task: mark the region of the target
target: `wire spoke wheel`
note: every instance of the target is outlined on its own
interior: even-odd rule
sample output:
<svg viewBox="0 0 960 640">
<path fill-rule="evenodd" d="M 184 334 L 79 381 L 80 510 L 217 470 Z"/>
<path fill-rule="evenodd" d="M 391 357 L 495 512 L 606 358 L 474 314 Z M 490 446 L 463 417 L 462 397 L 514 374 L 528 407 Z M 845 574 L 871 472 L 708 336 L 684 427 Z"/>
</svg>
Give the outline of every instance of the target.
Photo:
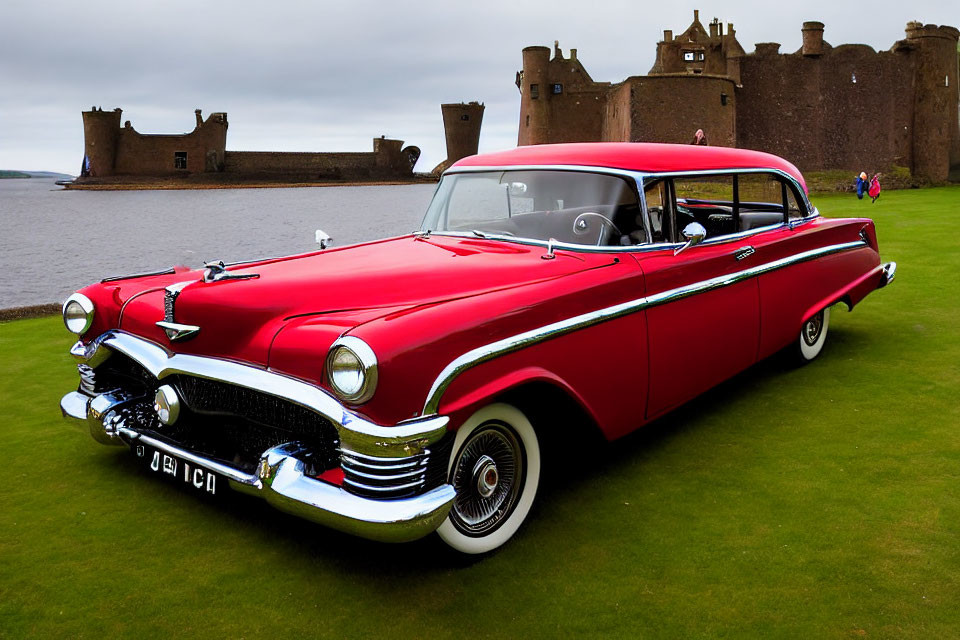
<svg viewBox="0 0 960 640">
<path fill-rule="evenodd" d="M 451 481 L 458 494 L 451 512 L 454 525 L 468 535 L 481 535 L 496 528 L 513 511 L 524 480 L 524 455 L 518 437 L 507 424 L 491 422 L 485 424 L 473 434 L 460 451 L 453 467 Z"/>
<path fill-rule="evenodd" d="M 500 547 L 513 536 L 527 517 L 537 492 L 540 473 L 540 450 L 538 438 L 530 421 L 518 407 L 504 403 L 493 403 L 478 410 L 460 426 L 457 431 L 448 466 L 448 478 L 456 493 L 447 518 L 436 531 L 441 539 L 457 551 L 470 554 L 483 554 Z"/>
<path fill-rule="evenodd" d="M 799 337 L 795 343 L 795 350 L 797 361 L 801 364 L 809 362 L 817 358 L 823 348 L 829 327 L 830 313 L 830 308 L 826 307 L 806 320 L 801 327 Z"/>
</svg>

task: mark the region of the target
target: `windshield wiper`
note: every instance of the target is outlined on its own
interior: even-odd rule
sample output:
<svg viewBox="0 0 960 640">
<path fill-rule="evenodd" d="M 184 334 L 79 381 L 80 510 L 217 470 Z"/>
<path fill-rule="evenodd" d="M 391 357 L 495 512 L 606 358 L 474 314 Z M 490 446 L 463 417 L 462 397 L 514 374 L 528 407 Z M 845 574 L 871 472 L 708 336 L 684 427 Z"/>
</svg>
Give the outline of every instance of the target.
<svg viewBox="0 0 960 640">
<path fill-rule="evenodd" d="M 475 229 L 471 232 L 476 236 L 482 238 L 487 238 L 488 236 L 484 233 L 478 230 Z"/>
</svg>

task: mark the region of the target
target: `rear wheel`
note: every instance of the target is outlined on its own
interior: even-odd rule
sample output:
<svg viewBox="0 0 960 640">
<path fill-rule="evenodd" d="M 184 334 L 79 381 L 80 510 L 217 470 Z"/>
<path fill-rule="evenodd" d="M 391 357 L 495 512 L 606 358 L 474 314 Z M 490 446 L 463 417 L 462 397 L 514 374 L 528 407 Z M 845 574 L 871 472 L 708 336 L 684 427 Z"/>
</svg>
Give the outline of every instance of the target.
<svg viewBox="0 0 960 640">
<path fill-rule="evenodd" d="M 820 354 L 825 342 L 829 326 L 830 310 L 828 306 L 807 320 L 801 329 L 796 348 L 797 356 L 802 364 L 813 360 Z"/>
<path fill-rule="evenodd" d="M 528 514 L 537 491 L 540 473 L 540 450 L 535 431 L 526 416 L 514 406 L 496 402 L 481 409 L 471 416 L 457 432 L 448 468 L 448 477 L 457 494 L 448 517 L 438 529 L 438 534 L 448 545 L 461 552 L 471 554 L 485 553 L 501 546 L 516 532 Z"/>
</svg>

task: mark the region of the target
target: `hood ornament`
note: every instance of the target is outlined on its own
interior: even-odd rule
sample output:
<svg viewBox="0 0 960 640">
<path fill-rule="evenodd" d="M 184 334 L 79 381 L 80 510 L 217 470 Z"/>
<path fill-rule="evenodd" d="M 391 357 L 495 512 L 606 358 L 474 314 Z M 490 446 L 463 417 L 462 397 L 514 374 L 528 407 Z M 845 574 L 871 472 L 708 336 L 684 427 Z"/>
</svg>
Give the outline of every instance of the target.
<svg viewBox="0 0 960 640">
<path fill-rule="evenodd" d="M 204 266 L 205 270 L 203 276 L 203 282 L 209 283 L 224 280 L 238 280 L 259 278 L 259 274 L 234 274 L 227 271 L 223 260 L 207 262 Z"/>
</svg>

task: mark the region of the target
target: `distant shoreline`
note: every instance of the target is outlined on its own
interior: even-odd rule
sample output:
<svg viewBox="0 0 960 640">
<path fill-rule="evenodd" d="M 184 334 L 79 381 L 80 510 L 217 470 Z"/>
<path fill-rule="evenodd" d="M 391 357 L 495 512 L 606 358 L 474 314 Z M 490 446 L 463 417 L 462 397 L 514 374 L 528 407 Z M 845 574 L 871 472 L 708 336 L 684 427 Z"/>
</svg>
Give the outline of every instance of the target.
<svg viewBox="0 0 960 640">
<path fill-rule="evenodd" d="M 307 182 L 278 182 L 274 181 L 258 182 L 223 182 L 219 183 L 207 182 L 200 183 L 166 182 L 88 183 L 79 183 L 75 182 L 64 185 L 65 189 L 72 190 L 118 191 L 139 190 L 198 190 L 221 189 L 276 188 L 359 186 L 384 186 L 432 184 L 438 180 L 425 178 L 416 180 L 353 181 Z"/>
</svg>

